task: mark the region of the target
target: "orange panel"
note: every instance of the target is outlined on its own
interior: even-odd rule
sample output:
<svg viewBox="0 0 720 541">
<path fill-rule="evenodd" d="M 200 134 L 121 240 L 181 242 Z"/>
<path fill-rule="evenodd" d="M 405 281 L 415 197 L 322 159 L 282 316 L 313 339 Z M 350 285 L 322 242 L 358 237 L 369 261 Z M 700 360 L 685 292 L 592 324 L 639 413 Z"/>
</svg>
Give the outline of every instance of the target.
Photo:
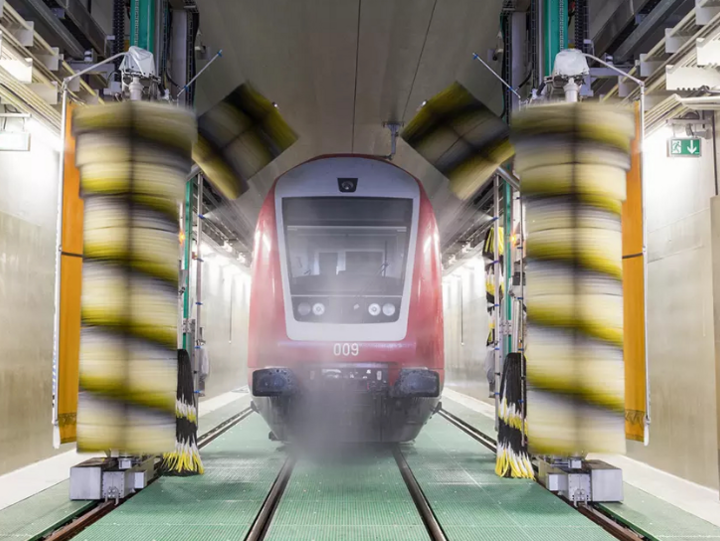
<svg viewBox="0 0 720 541">
<path fill-rule="evenodd" d="M 83 220 L 84 205 L 79 193 L 80 183 L 79 172 L 75 165 L 75 142 L 71 132 L 72 104 L 68 104 L 68 110 L 66 126 L 66 142 L 64 159 L 63 224 L 62 239 L 60 309 L 59 361 L 58 380 L 58 419 L 61 443 L 76 442 L 76 418 L 78 398 L 78 381 L 80 330 L 81 323 L 80 312 L 82 272 Z"/>
<path fill-rule="evenodd" d="M 623 263 L 625 392 L 626 426 L 626 438 L 643 442 L 644 436 L 644 424 L 646 401 L 645 345 L 644 282 L 644 257 L 642 253 L 643 242 L 642 197 L 640 122 L 638 110 L 636 106 L 636 136 L 632 145 L 631 168 L 627 175 L 627 197 L 622 209 Z"/>
<path fill-rule="evenodd" d="M 63 223 L 62 245 L 64 253 L 82 254 L 83 244 L 83 212 L 84 204 L 80 196 L 80 174 L 75 165 L 75 140 L 71 132 L 72 104 L 68 104 L 65 140 L 64 172 Z"/>
</svg>

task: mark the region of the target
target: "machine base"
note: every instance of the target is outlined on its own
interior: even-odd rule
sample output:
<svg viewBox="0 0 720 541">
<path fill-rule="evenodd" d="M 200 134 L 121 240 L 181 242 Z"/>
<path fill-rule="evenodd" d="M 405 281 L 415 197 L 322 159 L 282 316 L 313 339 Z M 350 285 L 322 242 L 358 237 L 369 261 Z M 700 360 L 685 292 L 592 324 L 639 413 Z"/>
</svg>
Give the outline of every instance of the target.
<svg viewBox="0 0 720 541">
<path fill-rule="evenodd" d="M 621 502 L 623 498 L 623 483 L 622 470 L 602 461 L 578 459 L 549 460 L 538 458 L 539 480 L 543 486 L 576 504 L 594 502 Z"/>
</svg>

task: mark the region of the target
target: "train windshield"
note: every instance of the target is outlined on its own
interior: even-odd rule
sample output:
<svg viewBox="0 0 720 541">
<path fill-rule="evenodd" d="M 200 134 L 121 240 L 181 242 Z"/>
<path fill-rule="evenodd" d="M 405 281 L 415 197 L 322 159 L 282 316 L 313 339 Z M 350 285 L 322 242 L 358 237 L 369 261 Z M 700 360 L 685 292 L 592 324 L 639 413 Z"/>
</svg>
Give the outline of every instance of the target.
<svg viewBox="0 0 720 541">
<path fill-rule="evenodd" d="M 412 199 L 347 197 L 315 197 L 311 198 L 283 198 L 283 215 L 291 291 L 291 295 L 402 295 L 411 225 Z"/>
</svg>

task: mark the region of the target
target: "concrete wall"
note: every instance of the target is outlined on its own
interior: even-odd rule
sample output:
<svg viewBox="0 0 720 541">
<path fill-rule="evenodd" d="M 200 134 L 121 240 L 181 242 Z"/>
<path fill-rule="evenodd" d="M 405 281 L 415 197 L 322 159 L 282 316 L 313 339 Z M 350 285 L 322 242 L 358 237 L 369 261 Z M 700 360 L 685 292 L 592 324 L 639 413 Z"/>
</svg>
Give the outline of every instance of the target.
<svg viewBox="0 0 720 541">
<path fill-rule="evenodd" d="M 249 272 L 243 271 L 240 266 L 232 263 L 222 256 L 212 255 L 206 259 L 203 271 L 203 301 L 202 323 L 210 364 L 210 375 L 206 381 L 206 397 L 210 398 L 217 395 L 247 385 L 247 344 L 249 313 L 250 279 Z"/>
<path fill-rule="evenodd" d="M 52 398 L 52 370 L 55 244 L 57 195 L 58 140 L 35 121 L 29 121 L 28 126 L 32 131 L 31 150 L 27 152 L 0 151 L 0 342 L 2 349 L 0 356 L 0 474 L 53 454 L 51 422 Z M 22 129 L 9 120 L 5 130 Z"/>
<path fill-rule="evenodd" d="M 489 321 L 487 311 L 484 266 L 480 259 L 474 259 L 443 280 L 445 364 L 446 368 L 446 386 L 479 399 L 488 399 L 488 387 L 484 368 Z"/>
<path fill-rule="evenodd" d="M 628 455 L 658 468 L 706 486 L 718 488 L 717 425 L 713 302 L 710 213 L 710 201 L 715 191 L 712 141 L 703 141 L 701 158 L 668 158 L 666 147 L 668 134 L 662 129 L 644 142 L 648 263 L 648 349 L 650 370 L 651 410 L 650 445 L 646 447 L 636 442 L 628 442 Z"/>
</svg>

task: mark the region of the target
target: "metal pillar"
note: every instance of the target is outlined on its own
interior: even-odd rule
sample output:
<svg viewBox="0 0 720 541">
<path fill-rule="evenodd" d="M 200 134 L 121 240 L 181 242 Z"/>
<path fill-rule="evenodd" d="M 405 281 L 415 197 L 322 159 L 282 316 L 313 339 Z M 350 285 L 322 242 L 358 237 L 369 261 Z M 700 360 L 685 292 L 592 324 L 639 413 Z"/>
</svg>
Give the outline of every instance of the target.
<svg viewBox="0 0 720 541">
<path fill-rule="evenodd" d="M 204 216 L 203 213 L 203 200 L 204 178 L 200 173 L 197 178 L 198 182 L 197 224 L 196 251 L 196 324 L 196 329 L 195 350 L 197 354 L 193 356 L 194 375 L 194 388 L 197 393 L 200 389 L 200 372 L 201 352 L 204 340 L 201 321 L 202 309 L 202 270 L 203 266 L 202 251 L 202 233 Z"/>
<path fill-rule="evenodd" d="M 504 252 L 505 262 L 505 273 L 504 277 L 505 287 L 505 293 L 504 302 L 506 323 L 504 327 L 507 334 L 503 341 L 503 358 L 513 350 L 512 325 L 512 302 L 509 294 L 512 275 L 512 245 L 511 241 L 512 225 L 512 188 L 506 181 L 504 194 L 505 204 L 504 215 L 505 247 Z"/>
<path fill-rule="evenodd" d="M 502 335 L 500 321 L 501 323 L 500 286 L 500 276 L 501 268 L 499 247 L 500 249 L 500 204 L 499 200 L 500 190 L 500 178 L 495 174 L 493 191 L 494 205 L 494 259 L 493 263 L 495 292 L 494 299 L 494 377 L 495 426 L 497 431 L 499 428 L 499 409 L 500 405 L 499 401 L 501 376 L 501 357 L 502 353 L 501 346 Z"/>
<path fill-rule="evenodd" d="M 139 47 L 153 53 L 155 52 L 156 14 L 157 11 L 156 0 L 131 0 L 130 21 L 131 25 L 130 32 L 130 45 Z"/>
<path fill-rule="evenodd" d="M 184 279 L 183 310 L 183 348 L 187 351 L 192 342 L 189 342 L 190 330 L 189 320 L 190 314 L 190 268 L 193 232 L 192 233 L 193 213 L 192 202 L 194 179 L 189 179 L 186 184 L 185 206 L 184 208 L 185 224 L 184 255 L 183 268 L 185 271 Z"/>
<path fill-rule="evenodd" d="M 551 75 L 556 55 L 562 50 L 567 49 L 568 45 L 567 26 L 568 17 L 567 4 L 567 0 L 544 0 L 543 26 L 544 52 L 544 76 Z"/>
</svg>

